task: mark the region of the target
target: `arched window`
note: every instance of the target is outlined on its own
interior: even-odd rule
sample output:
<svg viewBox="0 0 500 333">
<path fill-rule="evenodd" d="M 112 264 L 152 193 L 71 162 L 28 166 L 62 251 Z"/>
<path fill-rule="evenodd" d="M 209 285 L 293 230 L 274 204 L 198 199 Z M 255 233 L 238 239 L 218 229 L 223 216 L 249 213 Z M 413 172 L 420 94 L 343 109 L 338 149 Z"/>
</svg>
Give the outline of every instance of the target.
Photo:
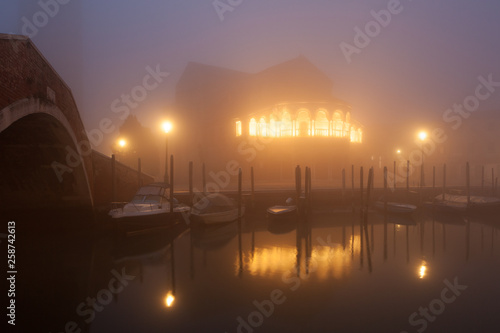
<svg viewBox="0 0 500 333">
<path fill-rule="evenodd" d="M 362 143 L 362 129 L 360 128 L 358 128 L 358 139 L 357 137 L 358 141 L 356 142 Z"/>
<path fill-rule="evenodd" d="M 329 122 L 327 118 L 326 112 L 322 110 L 321 110 L 317 112 L 315 122 L 315 135 L 318 136 L 328 136 L 328 132 Z"/>
<path fill-rule="evenodd" d="M 335 111 L 333 115 L 333 136 L 338 137 L 342 137 L 343 127 L 343 122 L 341 114 L 339 111 Z"/>
<path fill-rule="evenodd" d="M 356 142 L 357 132 L 355 128 L 353 127 L 355 126 L 351 126 L 350 133 L 350 141 L 352 142 Z"/>
<path fill-rule="evenodd" d="M 283 136 L 292 136 L 292 126 L 293 128 L 291 116 L 287 111 L 283 112 L 280 127 L 281 125 L 281 131 L 280 135 Z"/>
<path fill-rule="evenodd" d="M 347 112 L 346 114 L 346 118 L 344 123 L 343 136 L 344 137 L 349 137 L 350 133 L 351 117 L 350 112 Z"/>
<path fill-rule="evenodd" d="M 241 136 L 242 134 L 242 125 L 241 121 L 236 121 L 236 136 Z"/>
<path fill-rule="evenodd" d="M 270 120 L 269 132 L 269 136 L 274 137 L 280 136 L 279 135 L 278 128 L 278 124 L 275 120 L 273 116 Z"/>
<path fill-rule="evenodd" d="M 310 117 L 309 116 L 309 112 L 305 110 L 300 110 L 297 116 L 297 127 L 296 131 L 298 136 L 309 136 L 311 135 L 310 131 L 311 125 Z"/>
<path fill-rule="evenodd" d="M 264 137 L 268 136 L 268 130 L 266 121 L 265 117 L 261 117 L 259 123 L 259 135 Z"/>
<path fill-rule="evenodd" d="M 255 119 L 253 118 L 251 118 L 249 125 L 249 135 L 252 136 L 257 136 L 257 124 Z"/>
</svg>

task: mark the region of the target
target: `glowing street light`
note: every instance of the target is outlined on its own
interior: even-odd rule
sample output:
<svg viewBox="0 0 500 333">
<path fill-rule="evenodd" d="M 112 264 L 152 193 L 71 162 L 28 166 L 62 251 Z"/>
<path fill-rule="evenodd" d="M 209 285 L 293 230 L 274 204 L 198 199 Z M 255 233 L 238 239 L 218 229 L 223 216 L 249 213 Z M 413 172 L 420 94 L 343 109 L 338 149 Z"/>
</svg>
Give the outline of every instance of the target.
<svg viewBox="0 0 500 333">
<path fill-rule="evenodd" d="M 127 145 L 127 141 L 125 139 L 121 139 L 118 141 L 118 145 L 122 148 L 123 148 Z"/>
<path fill-rule="evenodd" d="M 422 141 L 421 148 L 421 174 L 420 187 L 425 186 L 424 167 L 424 156 L 423 145 L 423 141 L 425 141 L 427 137 L 427 132 L 423 131 L 422 131 L 418 133 L 418 136 L 421 141 Z"/>
<path fill-rule="evenodd" d="M 165 144 L 166 148 L 165 153 L 165 169 L 164 182 L 167 183 L 169 182 L 168 171 L 168 135 L 171 130 L 172 130 L 173 126 L 171 122 L 167 121 L 166 121 L 162 123 L 161 126 L 166 135 L 165 138 Z"/>
</svg>

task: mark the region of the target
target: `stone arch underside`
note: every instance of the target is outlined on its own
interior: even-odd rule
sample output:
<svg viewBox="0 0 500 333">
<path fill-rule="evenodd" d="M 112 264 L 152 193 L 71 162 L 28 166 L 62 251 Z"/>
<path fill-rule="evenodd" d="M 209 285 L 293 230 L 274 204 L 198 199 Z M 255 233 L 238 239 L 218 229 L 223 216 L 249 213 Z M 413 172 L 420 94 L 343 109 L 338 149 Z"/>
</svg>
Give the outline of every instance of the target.
<svg viewBox="0 0 500 333">
<path fill-rule="evenodd" d="M 34 99 L 25 99 L 9 106 L 0 111 L 0 155 L 2 159 L 0 166 L 0 190 L 1 210 L 24 210 L 74 208 L 92 208 L 92 197 L 85 165 L 79 155 L 72 154 L 71 160 L 71 167 L 68 167 L 68 151 L 77 152 L 77 139 L 68 121 L 62 112 L 54 104 Z M 63 169 L 54 169 L 54 162 L 58 163 Z"/>
</svg>

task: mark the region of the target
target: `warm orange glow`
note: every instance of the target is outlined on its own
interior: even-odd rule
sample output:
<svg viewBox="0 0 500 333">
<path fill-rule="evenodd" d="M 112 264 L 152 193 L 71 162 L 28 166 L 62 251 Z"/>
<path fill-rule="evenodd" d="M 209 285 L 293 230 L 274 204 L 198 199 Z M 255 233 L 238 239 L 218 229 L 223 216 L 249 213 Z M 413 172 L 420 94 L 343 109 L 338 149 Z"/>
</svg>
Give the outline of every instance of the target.
<svg viewBox="0 0 500 333">
<path fill-rule="evenodd" d="M 363 129 L 350 123 L 350 112 L 347 113 L 344 120 L 343 112 L 338 110 L 330 116 L 326 109 L 319 109 L 312 115 L 308 109 L 300 109 L 293 119 L 289 111 L 283 110 L 281 114 L 275 110 L 268 116 L 261 116 L 251 118 L 248 124 L 248 136 L 271 137 L 312 137 L 310 136 L 345 138 L 349 140 L 353 143 L 361 143 L 363 140 Z M 242 121 L 236 121 L 236 136 L 242 136 Z"/>
<path fill-rule="evenodd" d="M 249 251 L 243 253 L 244 270 L 248 272 L 253 276 L 269 277 L 275 275 L 281 275 L 284 273 L 294 271 L 297 264 L 297 248 L 292 246 L 256 247 L 253 254 Z M 312 247 L 311 259 L 307 259 L 310 263 L 310 270 L 320 279 L 325 279 L 333 277 L 337 279 L 344 277 L 351 272 L 352 259 L 350 246 L 352 245 L 355 253 L 359 254 L 360 250 L 360 239 L 357 234 L 348 241 L 348 247 L 344 250 L 340 244 L 336 246 L 325 246 L 317 245 Z M 235 259 L 235 274 L 238 275 L 240 262 L 238 254 Z M 301 265 L 303 265 L 306 258 L 302 258 Z"/>
<path fill-rule="evenodd" d="M 401 150 L 399 149 L 397 149 L 396 152 L 397 154 L 401 154 Z"/>
<path fill-rule="evenodd" d="M 253 117 L 250 121 L 249 126 L 249 135 L 252 136 L 257 136 L 257 124 L 255 119 Z"/>
<path fill-rule="evenodd" d="M 236 136 L 241 136 L 242 134 L 242 125 L 241 121 L 236 121 Z"/>
<path fill-rule="evenodd" d="M 126 140 L 122 139 L 121 138 L 118 142 L 118 145 L 122 148 L 124 148 L 127 144 Z"/>
<path fill-rule="evenodd" d="M 427 137 L 427 133 L 424 131 L 420 131 L 422 132 L 419 132 L 418 136 L 420 139 L 420 140 L 424 141 Z"/>
<path fill-rule="evenodd" d="M 172 123 L 168 121 L 164 121 L 166 122 L 163 122 L 161 126 L 162 126 L 163 131 L 168 134 L 172 129 L 173 127 Z"/>
<path fill-rule="evenodd" d="M 169 291 L 165 298 L 165 303 L 166 307 L 172 307 L 175 300 L 175 298 L 173 294 Z"/>
<path fill-rule="evenodd" d="M 425 277 L 427 268 L 426 266 L 426 262 L 424 261 L 423 260 L 422 264 L 419 269 L 419 278 L 422 279 Z"/>
</svg>

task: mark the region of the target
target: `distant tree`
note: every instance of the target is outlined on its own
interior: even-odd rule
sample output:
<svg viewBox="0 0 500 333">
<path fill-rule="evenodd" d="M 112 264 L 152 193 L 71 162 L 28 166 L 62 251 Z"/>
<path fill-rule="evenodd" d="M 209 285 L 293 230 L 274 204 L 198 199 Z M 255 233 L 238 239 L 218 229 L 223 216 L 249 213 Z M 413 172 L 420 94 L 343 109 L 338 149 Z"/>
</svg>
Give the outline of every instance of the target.
<svg viewBox="0 0 500 333">
<path fill-rule="evenodd" d="M 142 171 L 153 176 L 159 176 L 159 170 L 160 152 L 156 141 L 152 133 L 150 128 L 142 126 L 135 115 L 130 115 L 125 119 L 124 123 L 120 126 L 119 131 L 120 135 L 118 141 L 113 144 L 112 150 L 118 161 L 131 167 L 137 168 L 137 164 L 138 158 L 141 158 Z M 123 139 L 123 143 L 119 141 Z"/>
</svg>

